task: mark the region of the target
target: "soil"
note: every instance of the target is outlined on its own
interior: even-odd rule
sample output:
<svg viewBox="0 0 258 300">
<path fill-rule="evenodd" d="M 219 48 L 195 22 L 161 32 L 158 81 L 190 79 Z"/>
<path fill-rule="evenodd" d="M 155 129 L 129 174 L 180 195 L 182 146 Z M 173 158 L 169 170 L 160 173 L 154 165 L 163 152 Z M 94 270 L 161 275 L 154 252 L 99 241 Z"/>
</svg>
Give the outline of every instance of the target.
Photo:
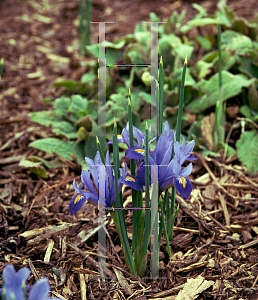
<svg viewBox="0 0 258 300">
<path fill-rule="evenodd" d="M 73 217 L 69 212 L 68 205 L 74 193 L 72 181 L 81 174 L 78 165 L 64 160 L 62 168 L 49 170 L 49 179 L 44 180 L 23 169 L 19 164 L 22 158 L 31 155 L 46 158 L 56 157 L 27 146 L 30 142 L 40 138 L 54 136 L 50 129 L 31 122 L 28 116 L 29 112 L 51 109 L 52 105 L 42 99 L 55 99 L 64 93 L 62 89 L 51 87 L 51 83 L 59 78 L 79 80 L 88 69 L 80 64 L 88 59 L 80 55 L 80 45 L 78 39 L 78 1 L 50 0 L 25 1 L 0 0 L 1 17 L 0 58 L 4 58 L 4 68 L 0 85 L 0 217 L 1 221 L 0 234 L 0 272 L 8 262 L 14 264 L 17 270 L 24 266 L 29 266 L 32 273 L 28 284 L 32 284 L 39 278 L 47 276 L 51 283 L 52 296 L 67 299 L 174 299 L 189 278 L 195 279 L 201 275 L 202 280 L 215 282 L 210 287 L 196 293 L 197 299 L 257 299 L 258 261 L 257 247 L 258 241 L 258 215 L 257 210 L 258 178 L 247 173 L 237 160 L 223 162 L 217 159 L 205 158 L 197 154 L 199 159 L 194 165 L 192 179 L 194 190 L 190 198 L 186 201 L 177 196 L 180 207 L 176 223 L 174 239 L 171 243 L 172 259 L 168 258 L 165 240 L 162 240 L 160 268 L 160 278 L 156 280 L 135 278 L 128 273 L 118 237 L 109 215 L 106 229 L 110 235 L 107 239 L 107 266 L 108 274 L 113 280 L 100 281 L 96 279 L 98 272 L 97 236 L 98 216 L 97 208 L 90 204 L 85 205 L 85 209 Z M 91 21 L 114 21 L 107 25 L 107 41 L 133 32 L 135 25 L 142 21 L 149 21 L 149 12 L 155 12 L 161 20 L 170 16 L 173 11 L 180 12 L 186 8 L 186 21 L 191 19 L 196 13 L 192 5 L 193 1 L 180 1 L 164 0 L 159 2 L 152 0 L 113 1 L 111 6 L 108 0 L 93 0 Z M 230 0 L 227 5 L 238 15 L 251 21 L 257 11 L 258 0 Z M 211 13 L 216 10 L 217 0 L 196 1 Z M 98 29 L 96 24 L 92 28 L 92 43 L 96 42 Z M 128 225 L 132 223 L 132 214 L 127 212 L 126 217 Z"/>
</svg>

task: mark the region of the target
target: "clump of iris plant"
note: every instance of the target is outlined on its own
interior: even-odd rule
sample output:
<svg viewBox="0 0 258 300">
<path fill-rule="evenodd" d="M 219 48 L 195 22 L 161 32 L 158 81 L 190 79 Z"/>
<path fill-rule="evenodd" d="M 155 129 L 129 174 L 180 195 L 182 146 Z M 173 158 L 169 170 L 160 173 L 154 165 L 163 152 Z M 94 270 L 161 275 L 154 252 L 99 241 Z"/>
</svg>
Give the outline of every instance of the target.
<svg viewBox="0 0 258 300">
<path fill-rule="evenodd" d="M 157 197 L 153 192 L 151 202 L 157 211 L 157 205 L 160 205 L 162 192 L 172 186 L 185 198 L 188 198 L 193 188 L 191 182 L 187 177 L 192 173 L 192 162 L 186 167 L 182 169 L 182 165 L 185 161 L 198 159 L 192 153 L 195 144 L 194 140 L 187 144 L 183 138 L 182 146 L 175 138 L 175 134 L 167 121 L 164 124 L 164 129 L 158 140 L 156 135 L 150 142 L 148 138 L 151 129 L 147 127 L 144 135 L 137 127 L 132 126 L 133 136 L 137 139 L 130 143 L 129 124 L 123 130 L 121 135 L 117 135 L 116 125 L 115 123 L 113 139 L 106 144 L 113 144 L 114 156 L 114 170 L 110 163 L 109 150 L 107 152 L 105 161 L 100 146 L 94 159 L 84 158 L 89 167 L 88 171 L 83 170 L 81 174 L 81 180 L 84 185 L 83 190 L 80 183 L 78 187 L 74 179 L 73 185 L 77 194 L 70 200 L 69 209 L 73 216 L 84 204 L 88 200 L 97 205 L 104 206 L 110 210 L 124 249 L 127 264 L 134 275 L 135 273 L 135 266 L 140 277 L 146 273 L 146 253 L 150 238 L 150 230 L 149 213 L 147 210 L 146 217 L 143 206 L 142 197 L 143 186 L 145 186 L 145 197 L 149 192 L 149 186 L 151 183 L 151 177 L 158 178 L 158 181 L 154 185 L 158 187 Z M 133 209 L 142 209 L 141 214 L 133 212 L 136 217 L 133 223 L 135 234 L 135 246 L 130 247 L 126 230 L 125 220 L 122 214 L 123 206 L 121 194 L 122 184 L 124 184 L 132 188 Z M 125 156 L 133 161 L 137 166 L 137 172 L 133 175 L 128 173 L 128 168 L 126 164 L 124 170 L 118 167 L 118 144 L 124 142 L 130 148 L 126 151 Z M 165 226 L 164 211 L 164 207 L 161 210 L 161 218 L 167 243 L 169 254 L 171 256 L 167 230 Z M 150 149 L 150 144 L 156 140 L 156 147 L 152 152 Z M 165 217 L 169 225 L 171 222 L 171 216 Z M 146 207 L 149 207 L 149 201 L 145 199 Z M 136 197 L 134 198 L 133 192 L 138 191 Z M 151 172 L 158 172 L 156 175 Z M 150 174 L 145 176 L 145 172 Z M 146 225 L 142 223 L 146 221 Z"/>
<path fill-rule="evenodd" d="M 3 285 L 0 292 L 2 300 L 27 300 L 25 299 L 32 300 L 58 300 L 58 298 L 47 298 L 50 291 L 50 287 L 48 279 L 46 278 L 39 279 L 31 289 L 29 285 L 24 284 L 30 275 L 30 270 L 26 267 L 22 268 L 16 273 L 13 264 L 9 264 L 3 269 L 2 276 Z M 28 291 L 28 296 L 27 294 Z"/>
<path fill-rule="evenodd" d="M 187 177 L 192 173 L 192 162 L 186 168 L 182 169 L 182 164 L 188 160 L 197 160 L 192 153 L 195 144 L 194 140 L 186 144 L 184 138 L 181 148 L 179 142 L 175 141 L 175 132 L 171 130 L 167 120 L 164 124 L 164 130 L 159 139 L 153 152 L 151 152 L 149 146 L 149 161 L 150 165 L 158 165 L 159 193 L 174 185 L 176 189 L 184 198 L 188 198 L 192 190 L 192 185 L 190 181 Z M 69 205 L 69 209 L 72 215 L 76 213 L 84 204 L 88 200 L 95 204 L 104 203 L 106 207 L 112 208 L 116 199 L 113 169 L 110 162 L 109 151 L 107 151 L 105 165 L 102 163 L 99 151 L 98 150 L 94 160 L 86 157 L 85 160 L 89 167 L 89 171 L 82 170 L 81 179 L 84 186 L 84 191 L 81 187 L 81 182 L 78 187 L 74 179 L 73 183 L 74 189 L 77 193 L 72 199 Z M 126 158 L 134 159 L 138 165 L 137 173 L 137 177 L 129 174 L 127 165 L 125 164 L 125 171 L 120 167 L 121 176 L 118 180 L 118 187 L 120 192 L 123 184 L 141 192 L 145 183 L 145 168 L 144 164 L 145 158 L 145 150 L 143 146 L 145 142 L 145 137 L 140 130 L 133 126 L 133 132 L 137 140 L 137 144 L 134 140 L 134 146 L 128 149 L 125 154 Z M 123 130 L 121 135 L 118 135 L 118 143 L 125 142 L 129 148 L 130 143 L 129 136 L 128 124 Z M 105 179 L 105 199 L 101 199 L 99 188 L 99 176 Z M 173 148 L 175 155 L 171 160 Z M 113 144 L 113 139 L 106 144 Z M 105 166 L 105 169 L 97 168 L 100 166 Z M 155 137 L 149 143 L 157 139 Z M 106 172 L 103 174 L 100 172 Z"/>
<path fill-rule="evenodd" d="M 186 144 L 184 138 L 181 148 L 179 142 L 175 141 L 175 132 L 171 130 L 167 120 L 164 124 L 164 130 L 159 139 L 153 152 L 149 151 L 149 164 L 158 165 L 159 169 L 159 190 L 160 192 L 174 185 L 176 189 L 184 198 L 188 198 L 192 190 L 192 185 L 190 181 L 187 177 L 192 173 L 192 163 L 182 170 L 181 165 L 188 160 L 197 160 L 192 153 L 195 144 L 194 140 Z M 115 200 L 115 196 L 114 175 L 109 156 L 109 152 L 107 150 L 105 166 L 105 199 L 100 199 L 98 186 L 99 174 L 98 165 L 104 165 L 101 160 L 99 150 L 93 160 L 86 157 L 85 160 L 89 167 L 89 171 L 82 170 L 81 177 L 85 190 L 81 190 L 81 182 L 78 187 L 74 179 L 73 185 L 77 194 L 72 199 L 69 206 L 71 214 L 75 214 L 84 204 L 88 200 L 93 203 L 98 204 L 99 199 L 106 203 L 106 207 L 112 207 Z M 137 144 L 134 140 L 134 146 L 128 149 L 125 154 L 126 158 L 134 159 L 138 165 L 137 173 L 137 177 L 128 174 L 128 169 L 125 163 L 125 172 L 120 167 L 121 176 L 118 180 L 119 191 L 122 189 L 122 183 L 136 190 L 142 191 L 145 184 L 145 169 L 144 165 L 145 157 L 145 151 L 143 147 L 146 138 L 140 130 L 133 126 L 133 132 L 137 140 Z M 118 137 L 118 143 L 126 143 L 128 147 L 130 146 L 128 123 L 126 127 Z M 171 159 L 173 147 L 175 156 Z M 106 144 L 113 144 L 113 139 Z M 157 139 L 155 136 L 149 143 Z"/>
</svg>

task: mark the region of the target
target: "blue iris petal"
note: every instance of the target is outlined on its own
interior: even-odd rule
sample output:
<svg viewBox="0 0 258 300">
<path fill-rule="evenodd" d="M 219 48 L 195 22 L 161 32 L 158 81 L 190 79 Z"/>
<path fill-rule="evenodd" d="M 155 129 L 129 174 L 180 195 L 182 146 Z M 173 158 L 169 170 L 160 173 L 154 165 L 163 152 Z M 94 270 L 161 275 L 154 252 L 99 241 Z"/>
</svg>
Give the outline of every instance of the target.
<svg viewBox="0 0 258 300">
<path fill-rule="evenodd" d="M 93 161 L 92 159 L 86 157 L 85 159 L 89 166 L 89 171 L 82 170 L 81 177 L 85 190 L 81 190 L 81 182 L 79 188 L 74 180 L 73 184 L 74 188 L 77 193 L 71 200 L 69 205 L 69 209 L 72 215 L 76 213 L 84 204 L 88 200 L 95 204 L 98 204 L 102 206 L 112 207 L 114 202 L 116 198 L 115 190 L 114 177 L 113 170 L 110 161 L 109 152 L 107 152 L 106 157 L 106 165 L 103 165 L 98 151 Z M 121 176 L 118 180 L 118 185 L 120 191 L 125 177 L 129 169 L 125 163 L 125 173 L 120 167 Z M 97 192 L 94 186 L 93 183 L 94 182 L 96 187 L 98 191 Z M 98 190 L 104 186 L 104 190 Z M 91 178 L 90 174 L 92 174 L 93 182 Z"/>
</svg>

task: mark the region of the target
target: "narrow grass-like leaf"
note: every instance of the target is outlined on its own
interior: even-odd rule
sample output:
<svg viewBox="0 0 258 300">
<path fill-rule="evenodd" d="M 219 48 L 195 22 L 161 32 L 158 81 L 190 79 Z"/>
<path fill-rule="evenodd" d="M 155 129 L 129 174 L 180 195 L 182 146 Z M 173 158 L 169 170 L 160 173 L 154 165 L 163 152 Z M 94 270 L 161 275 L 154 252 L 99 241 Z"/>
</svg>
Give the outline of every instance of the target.
<svg viewBox="0 0 258 300">
<path fill-rule="evenodd" d="M 149 145 L 148 126 L 146 121 L 145 138 L 145 207 L 150 207 L 149 194 Z M 150 232 L 149 227 L 150 229 L 150 210 L 146 210 L 145 217 L 145 227 L 144 238 L 143 253 L 143 257 L 145 256 L 147 252 L 147 248 L 149 243 Z"/>
<path fill-rule="evenodd" d="M 122 210 L 118 210 L 117 213 L 121 230 L 122 242 L 122 244 L 124 247 L 125 256 L 129 266 L 130 270 L 133 275 L 136 275 L 134 263 L 132 255 L 129 244 L 126 228 L 125 222 L 124 211 Z M 119 195 L 118 184 L 118 179 L 120 175 L 119 168 L 119 159 L 117 133 L 117 125 L 115 121 L 114 123 L 113 138 L 113 143 L 114 163 L 115 183 L 116 199 L 116 203 L 119 208 L 123 207 L 121 192 Z"/>
<path fill-rule="evenodd" d="M 221 25 L 219 24 L 217 25 L 218 31 L 218 82 L 218 92 L 219 90 L 218 98 L 215 109 L 215 114 L 214 135 L 214 146 L 213 144 L 214 151 L 218 151 L 221 146 L 224 142 L 225 134 L 225 115 L 223 107 L 222 96 L 222 68 L 221 47 Z"/>
<path fill-rule="evenodd" d="M 158 119 L 159 125 L 159 129 L 157 135 L 157 142 L 159 137 L 162 132 L 163 120 L 163 96 L 164 78 L 163 63 L 162 56 L 161 56 L 159 68 L 159 102 L 158 115 L 159 115 Z"/>
<path fill-rule="evenodd" d="M 4 61 L 3 57 L 0 62 L 0 82 L 1 80 L 1 76 L 3 68 Z"/>
<path fill-rule="evenodd" d="M 134 250 L 137 246 L 137 245 L 138 237 L 137 239 L 138 234 L 138 230 L 139 218 L 141 214 L 139 211 L 135 210 L 133 210 L 133 230 L 132 247 L 132 251 L 134 254 Z M 133 139 L 133 128 L 132 113 L 131 98 L 131 94 L 130 89 L 129 87 L 128 104 L 128 113 L 129 127 L 130 147 L 132 147 L 134 146 Z M 136 192 L 137 194 L 136 190 L 132 189 L 132 196 L 133 208 L 137 207 L 138 205 L 137 206 Z M 135 176 L 135 163 L 134 159 L 130 159 L 130 163 L 131 175 Z"/>
<path fill-rule="evenodd" d="M 179 210 L 179 203 L 174 214 L 172 215 L 171 216 L 169 220 L 168 221 L 168 229 L 169 227 L 168 235 L 170 240 L 174 239 L 173 238 L 173 230 L 174 224 L 177 214 Z"/>
<path fill-rule="evenodd" d="M 169 255 L 169 257 L 172 257 L 171 249 L 170 248 L 169 239 L 166 226 L 165 224 L 164 213 L 164 209 L 162 203 L 161 198 L 160 196 L 160 201 L 159 201 L 161 212 L 161 222 L 164 229 L 164 233 L 168 249 Z M 160 237 L 162 233 L 163 232 L 160 232 Z"/>
<path fill-rule="evenodd" d="M 96 141 L 98 150 L 99 151 L 102 163 L 105 165 L 105 161 L 101 145 L 99 141 L 98 137 L 96 137 Z"/>
<path fill-rule="evenodd" d="M 158 188 L 159 190 L 158 181 L 158 177 L 152 175 L 153 181 L 151 200 L 151 233 L 150 231 L 151 239 L 152 250 L 151 253 L 151 277 L 154 278 L 158 276 L 159 274 L 158 264 L 159 262 L 159 248 L 158 233 L 159 235 L 158 228 L 158 223 L 159 215 L 158 211 L 159 201 Z M 151 169 L 156 173 L 157 172 L 158 175 L 158 166 L 154 165 L 153 165 Z M 148 241 L 149 243 L 149 238 Z"/>
<path fill-rule="evenodd" d="M 86 20 L 87 24 L 86 22 L 85 38 L 85 45 L 90 45 L 90 16 L 91 12 L 92 0 L 85 0 L 86 4 Z"/>
<path fill-rule="evenodd" d="M 167 216 L 167 220 L 169 220 L 173 215 L 174 217 L 175 202 L 176 190 L 174 186 L 172 187 L 171 202 L 171 207 L 170 214 L 171 215 Z M 173 227 L 175 225 L 171 223 L 171 225 L 172 226 L 168 227 L 168 232 L 171 232 L 171 229 L 173 233 Z M 169 234 L 169 239 L 172 240 L 173 238 L 173 234 Z"/>
<path fill-rule="evenodd" d="M 180 89 L 179 106 L 178 116 L 177 120 L 176 133 L 176 139 L 179 143 L 180 142 L 181 124 L 182 116 L 183 112 L 184 94 L 184 88 L 185 78 L 187 63 L 187 56 L 185 59 L 182 76 L 181 84 Z"/>
</svg>

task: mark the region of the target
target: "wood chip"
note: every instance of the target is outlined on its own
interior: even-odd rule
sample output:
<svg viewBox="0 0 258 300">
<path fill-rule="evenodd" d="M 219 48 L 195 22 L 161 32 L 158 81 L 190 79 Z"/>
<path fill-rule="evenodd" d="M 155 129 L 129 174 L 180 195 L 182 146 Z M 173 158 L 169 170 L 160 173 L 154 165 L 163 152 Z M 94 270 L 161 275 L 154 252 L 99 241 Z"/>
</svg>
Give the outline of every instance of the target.
<svg viewBox="0 0 258 300">
<path fill-rule="evenodd" d="M 50 259 L 54 245 L 54 241 L 52 239 L 48 241 L 48 243 L 44 258 L 44 262 L 46 263 L 50 262 Z"/>
<path fill-rule="evenodd" d="M 224 197 L 222 196 L 220 192 L 218 192 L 219 199 L 223 210 L 225 220 L 226 224 L 226 226 L 230 226 L 230 218 L 227 207 Z"/>
</svg>

